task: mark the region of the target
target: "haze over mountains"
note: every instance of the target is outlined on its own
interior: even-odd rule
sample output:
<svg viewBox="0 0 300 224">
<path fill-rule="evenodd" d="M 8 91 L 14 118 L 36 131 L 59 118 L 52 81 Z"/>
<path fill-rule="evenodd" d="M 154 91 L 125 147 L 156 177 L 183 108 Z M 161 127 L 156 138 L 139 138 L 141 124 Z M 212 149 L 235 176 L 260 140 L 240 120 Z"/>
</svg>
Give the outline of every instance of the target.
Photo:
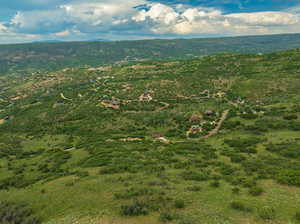
<svg viewBox="0 0 300 224">
<path fill-rule="evenodd" d="M 0 45 L 0 73 L 12 72 L 36 69 L 41 70 L 53 70 L 69 67 L 98 66 L 110 64 L 121 64 L 139 61 L 152 60 L 162 60 L 185 59 L 225 52 L 246 53 L 266 53 L 296 48 L 300 48 L 300 34 L 284 34 L 282 35 L 250 36 L 218 38 L 184 39 L 176 39 L 168 40 L 164 39 L 150 40 L 104 42 L 103 41 L 87 42 L 68 42 L 46 43 L 13 44 L 9 45 Z"/>
</svg>

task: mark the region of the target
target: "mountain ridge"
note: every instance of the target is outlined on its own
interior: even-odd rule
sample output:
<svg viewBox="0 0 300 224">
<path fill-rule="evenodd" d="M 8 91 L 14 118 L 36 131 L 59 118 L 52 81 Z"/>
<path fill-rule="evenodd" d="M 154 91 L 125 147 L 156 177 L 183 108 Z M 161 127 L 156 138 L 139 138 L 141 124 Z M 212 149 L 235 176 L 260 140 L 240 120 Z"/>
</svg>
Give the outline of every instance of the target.
<svg viewBox="0 0 300 224">
<path fill-rule="evenodd" d="M 164 39 L 148 40 L 112 41 L 107 42 L 103 41 L 91 42 L 69 42 L 47 43 L 35 43 L 7 45 L 0 45 L 0 74 L 20 71 L 21 72 L 35 70 L 50 70 L 61 69 L 69 67 L 99 66 L 113 64 L 121 64 L 149 60 L 168 60 L 189 59 L 202 56 L 224 52 L 247 53 L 266 53 L 297 48 L 300 48 L 300 34 L 283 34 L 281 35 L 251 36 L 212 38 L 190 39 L 176 39 L 168 40 Z"/>
</svg>

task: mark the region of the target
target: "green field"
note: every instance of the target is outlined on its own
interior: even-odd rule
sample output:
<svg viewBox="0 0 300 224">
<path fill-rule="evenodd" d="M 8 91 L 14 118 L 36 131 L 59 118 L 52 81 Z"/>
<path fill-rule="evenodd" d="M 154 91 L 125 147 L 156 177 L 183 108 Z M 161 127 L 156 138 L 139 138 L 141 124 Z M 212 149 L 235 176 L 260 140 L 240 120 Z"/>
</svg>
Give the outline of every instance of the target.
<svg viewBox="0 0 300 224">
<path fill-rule="evenodd" d="M 156 224 L 160 223 L 193 224 L 253 224 L 268 223 L 285 224 L 300 223 L 300 50 L 291 50 L 267 54 L 233 54 L 225 53 L 187 60 L 151 61 L 127 65 L 75 68 L 24 73 L 7 73 L 0 77 L 0 224 L 8 211 L 23 219 L 17 223 L 72 224 Z M 26 207 L 19 207 L 24 201 Z"/>
</svg>

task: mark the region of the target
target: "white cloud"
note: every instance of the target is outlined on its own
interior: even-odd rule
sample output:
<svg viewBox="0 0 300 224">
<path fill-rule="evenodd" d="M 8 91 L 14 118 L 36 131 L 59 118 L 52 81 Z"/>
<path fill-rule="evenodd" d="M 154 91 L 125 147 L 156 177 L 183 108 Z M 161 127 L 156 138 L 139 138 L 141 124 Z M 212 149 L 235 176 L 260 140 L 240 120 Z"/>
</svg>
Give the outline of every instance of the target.
<svg viewBox="0 0 300 224">
<path fill-rule="evenodd" d="M 300 18 L 299 15 L 291 13 L 285 12 L 259 12 L 255 13 L 247 13 L 233 14 L 227 15 L 224 17 L 231 19 L 237 19 L 237 23 L 239 22 L 244 24 L 253 25 L 265 26 L 278 25 L 292 25 L 296 24 L 300 22 Z"/>
<path fill-rule="evenodd" d="M 179 14 L 172 8 L 168 6 L 158 3 L 156 4 L 152 4 L 149 10 L 148 11 L 144 10 L 140 11 L 137 15 L 132 18 L 133 20 L 137 22 L 141 22 L 147 20 L 148 18 L 151 20 L 160 24 L 164 24 L 166 25 L 173 24 L 178 20 Z"/>
<path fill-rule="evenodd" d="M 3 32 L 7 30 L 7 28 L 8 27 L 4 26 L 4 24 L 0 23 L 0 32 Z"/>
<path fill-rule="evenodd" d="M 10 23 L 10 27 L 13 31 L 17 32 L 26 33 L 35 33 L 33 34 L 40 33 L 38 34 L 59 32 L 63 30 L 68 26 L 72 26 L 72 21 L 66 16 L 65 11 L 60 9 L 54 10 L 37 10 L 33 11 L 19 12 L 11 19 Z"/>
<path fill-rule="evenodd" d="M 163 34 L 161 33 L 182 34 L 186 35 L 193 34 L 264 34 L 294 32 L 299 32 L 300 24 L 300 14 L 293 12 L 265 12 L 245 13 L 225 14 L 219 10 L 211 8 L 203 8 L 199 7 L 195 8 L 187 8 L 181 5 L 177 7 L 173 8 L 160 4 L 151 5 L 150 11 L 142 11 L 138 13 L 136 17 L 132 18 L 137 22 L 143 22 L 147 21 L 148 28 L 155 33 Z"/>
<path fill-rule="evenodd" d="M 104 0 L 100 1 L 79 1 L 74 3 L 61 6 L 61 9 L 64 9 L 67 16 L 69 18 L 75 23 L 78 29 L 82 30 L 86 32 L 92 32 L 107 31 L 115 27 L 119 27 L 128 24 L 131 17 L 139 11 L 133 7 L 137 6 L 146 2 L 143 0 L 130 0 L 132 1 L 115 0 L 114 1 Z"/>
<path fill-rule="evenodd" d="M 23 11 L 17 13 L 11 20 L 8 25 L 0 24 L 0 32 L 4 32 L 16 35 L 21 32 L 20 37 L 31 34 L 38 35 L 34 37 L 53 37 L 64 38 L 72 36 L 81 36 L 98 35 L 110 37 L 115 36 L 123 37 L 136 36 L 159 35 L 163 34 L 168 35 L 179 35 L 224 34 L 229 34 L 233 35 L 238 34 L 264 34 L 279 33 L 300 32 L 300 12 L 299 7 L 280 12 L 263 12 L 245 13 L 225 14 L 220 10 L 212 8 L 196 7 L 185 5 L 179 5 L 171 6 L 160 3 L 148 3 L 147 0 L 132 0 L 128 1 L 120 0 L 75 0 L 51 10 L 45 10 Z M 147 9 L 141 9 L 138 5 L 147 5 Z M 42 2 L 42 0 L 31 0 L 33 1 Z"/>
</svg>

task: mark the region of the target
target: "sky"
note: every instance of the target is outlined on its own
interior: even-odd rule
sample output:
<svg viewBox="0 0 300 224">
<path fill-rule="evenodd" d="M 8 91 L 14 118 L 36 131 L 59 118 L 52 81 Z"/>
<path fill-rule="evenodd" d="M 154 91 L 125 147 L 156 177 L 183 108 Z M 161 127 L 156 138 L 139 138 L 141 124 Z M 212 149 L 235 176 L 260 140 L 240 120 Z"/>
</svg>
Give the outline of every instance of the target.
<svg viewBox="0 0 300 224">
<path fill-rule="evenodd" d="M 28 42 L 51 40 L 71 41 L 86 40 L 122 40 L 164 38 L 182 38 L 228 36 L 257 35 L 287 33 L 300 33 L 300 0 L 0 0 L 0 44 Z"/>
</svg>

